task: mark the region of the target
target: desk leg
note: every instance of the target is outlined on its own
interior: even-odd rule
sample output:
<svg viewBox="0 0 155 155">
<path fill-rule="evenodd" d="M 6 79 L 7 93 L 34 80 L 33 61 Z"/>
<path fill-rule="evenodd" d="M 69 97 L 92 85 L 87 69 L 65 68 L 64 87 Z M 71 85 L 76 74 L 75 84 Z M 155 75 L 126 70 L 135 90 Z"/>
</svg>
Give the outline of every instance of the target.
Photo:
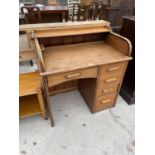
<svg viewBox="0 0 155 155">
<path fill-rule="evenodd" d="M 62 22 L 65 22 L 65 13 L 63 13 L 65 12 L 61 13 Z"/>
<path fill-rule="evenodd" d="M 68 12 L 62 12 L 61 14 L 62 22 L 67 22 L 68 20 Z"/>
<path fill-rule="evenodd" d="M 42 112 L 41 115 L 45 120 L 47 118 L 46 114 L 45 109 L 43 98 L 41 93 L 39 93 L 37 94 L 40 106 Z"/>
<path fill-rule="evenodd" d="M 48 113 L 51 121 L 51 126 L 54 127 L 54 121 L 51 107 L 50 99 L 49 90 L 46 79 L 43 79 L 43 85 L 42 83 L 43 87 L 44 87 L 46 100 Z"/>
</svg>

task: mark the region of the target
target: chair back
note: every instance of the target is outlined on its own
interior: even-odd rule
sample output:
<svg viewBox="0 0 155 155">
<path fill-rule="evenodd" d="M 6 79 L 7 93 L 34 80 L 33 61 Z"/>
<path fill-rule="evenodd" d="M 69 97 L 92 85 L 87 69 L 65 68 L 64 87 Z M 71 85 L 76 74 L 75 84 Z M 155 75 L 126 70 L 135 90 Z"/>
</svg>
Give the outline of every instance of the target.
<svg viewBox="0 0 155 155">
<path fill-rule="evenodd" d="M 21 13 L 25 14 L 25 22 L 26 24 L 30 24 L 41 23 L 42 22 L 40 10 L 38 7 L 28 6 L 23 6 L 25 7 L 21 7 Z"/>
<path fill-rule="evenodd" d="M 83 21 L 89 20 L 90 18 L 90 12 L 91 4 L 84 4 L 80 3 L 79 5 L 78 3 L 78 9 L 77 16 L 77 20 L 80 21 L 82 20 Z"/>
<path fill-rule="evenodd" d="M 69 19 L 74 21 L 74 17 L 78 14 L 77 13 L 78 8 L 76 4 L 80 3 L 80 0 L 67 0 L 68 10 L 69 15 Z"/>
</svg>

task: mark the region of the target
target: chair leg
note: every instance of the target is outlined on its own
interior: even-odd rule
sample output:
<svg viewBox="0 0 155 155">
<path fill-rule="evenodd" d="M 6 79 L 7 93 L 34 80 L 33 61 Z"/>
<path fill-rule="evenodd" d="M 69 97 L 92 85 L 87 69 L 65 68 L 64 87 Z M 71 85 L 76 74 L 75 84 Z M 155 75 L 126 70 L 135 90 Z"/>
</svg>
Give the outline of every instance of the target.
<svg viewBox="0 0 155 155">
<path fill-rule="evenodd" d="M 33 62 L 34 61 L 30 60 L 30 65 L 33 66 Z"/>
</svg>

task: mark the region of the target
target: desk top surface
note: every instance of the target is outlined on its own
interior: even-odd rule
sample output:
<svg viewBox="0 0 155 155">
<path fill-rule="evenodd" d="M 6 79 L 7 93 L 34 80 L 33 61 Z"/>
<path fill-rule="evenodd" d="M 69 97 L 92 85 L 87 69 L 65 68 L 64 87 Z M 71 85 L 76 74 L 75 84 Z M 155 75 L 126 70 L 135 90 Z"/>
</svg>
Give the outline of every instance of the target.
<svg viewBox="0 0 155 155">
<path fill-rule="evenodd" d="M 38 72 L 30 72 L 32 73 L 28 73 L 20 74 L 19 77 L 19 96 L 23 96 L 28 95 L 37 94 L 37 92 L 39 92 L 41 88 L 41 85 L 40 76 Z"/>
<path fill-rule="evenodd" d="M 43 52 L 43 56 L 45 68 L 46 72 L 51 72 L 49 73 L 54 74 L 62 72 L 66 72 L 84 68 L 88 68 L 98 66 L 104 64 L 112 63 L 122 61 L 128 60 L 131 58 L 126 56 L 119 51 L 110 46 L 103 41 L 99 41 L 97 42 L 93 42 L 77 44 L 51 47 L 45 48 L 45 51 Z"/>
</svg>

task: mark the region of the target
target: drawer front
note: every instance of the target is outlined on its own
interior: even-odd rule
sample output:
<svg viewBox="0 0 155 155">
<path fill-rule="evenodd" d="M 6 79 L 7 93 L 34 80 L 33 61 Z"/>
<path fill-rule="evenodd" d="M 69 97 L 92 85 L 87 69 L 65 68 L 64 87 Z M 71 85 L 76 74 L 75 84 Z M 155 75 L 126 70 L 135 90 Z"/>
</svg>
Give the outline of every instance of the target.
<svg viewBox="0 0 155 155">
<path fill-rule="evenodd" d="M 115 85 L 111 85 L 107 87 L 99 87 L 97 90 L 97 96 L 101 96 L 115 94 L 117 92 L 118 88 L 119 85 L 117 84 Z"/>
<path fill-rule="evenodd" d="M 125 67 L 126 67 L 127 62 L 119 62 L 121 63 L 117 63 L 106 65 L 104 65 L 100 67 L 100 74 L 101 76 L 106 74 L 110 74 L 123 72 Z"/>
<path fill-rule="evenodd" d="M 48 86 L 50 87 L 64 82 L 70 81 L 75 79 L 90 78 L 96 78 L 97 76 L 97 68 L 92 68 L 88 69 L 78 70 L 76 71 L 64 73 L 53 75 L 48 76 L 47 78 L 48 82 Z"/>
<path fill-rule="evenodd" d="M 110 75 L 106 75 L 102 77 L 99 78 L 98 86 L 101 87 L 107 87 L 113 85 L 119 84 L 121 82 L 122 78 L 122 74 L 114 74 Z"/>
<path fill-rule="evenodd" d="M 116 97 L 116 93 L 112 95 L 109 95 L 105 96 L 97 97 L 95 107 L 95 111 L 106 109 L 111 107 L 114 106 L 115 99 Z"/>
</svg>

